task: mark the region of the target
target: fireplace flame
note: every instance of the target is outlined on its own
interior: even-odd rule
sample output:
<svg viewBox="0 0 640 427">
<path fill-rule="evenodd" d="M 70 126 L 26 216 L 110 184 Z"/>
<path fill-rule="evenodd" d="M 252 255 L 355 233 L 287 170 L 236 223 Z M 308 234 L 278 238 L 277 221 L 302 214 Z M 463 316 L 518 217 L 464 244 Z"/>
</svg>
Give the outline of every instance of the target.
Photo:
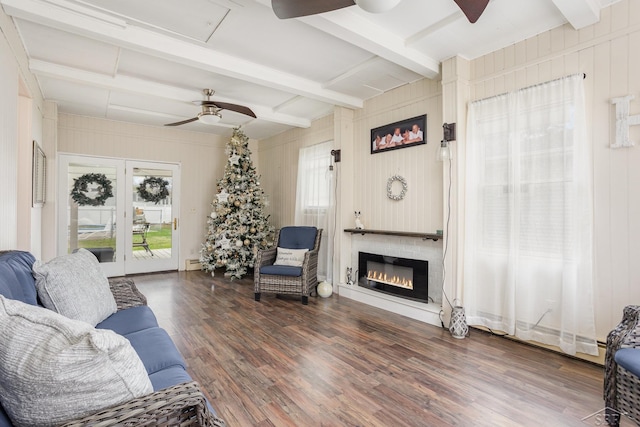
<svg viewBox="0 0 640 427">
<path fill-rule="evenodd" d="M 413 286 L 412 280 L 409 280 L 403 277 L 395 276 L 390 277 L 385 273 L 374 271 L 368 271 L 367 279 L 375 281 L 394 286 L 412 290 Z"/>
</svg>

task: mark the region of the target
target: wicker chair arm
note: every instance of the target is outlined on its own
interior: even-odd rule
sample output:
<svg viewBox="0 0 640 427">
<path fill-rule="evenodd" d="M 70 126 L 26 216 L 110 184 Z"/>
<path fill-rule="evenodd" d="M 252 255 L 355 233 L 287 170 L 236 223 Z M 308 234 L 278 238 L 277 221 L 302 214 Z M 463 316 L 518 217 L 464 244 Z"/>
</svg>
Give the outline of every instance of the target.
<svg viewBox="0 0 640 427">
<path fill-rule="evenodd" d="M 258 252 L 255 265 L 255 268 L 258 269 L 263 266 L 267 265 L 271 265 L 275 261 L 277 253 L 277 248 L 273 247 L 268 249 L 262 250 Z"/>
<path fill-rule="evenodd" d="M 147 305 L 147 299 L 137 288 L 133 280 L 129 278 L 120 277 L 118 278 L 110 278 L 109 283 L 111 291 L 116 301 L 118 311 L 128 308 L 144 305 Z"/>
<path fill-rule="evenodd" d="M 208 407 L 204 396 L 197 382 L 188 382 L 168 388 L 153 393 L 101 411 L 95 414 L 66 423 L 62 427 L 98 426 L 102 427 L 115 426 L 192 426 L 221 427 L 227 426 L 224 421 L 214 416 Z"/>
<path fill-rule="evenodd" d="M 614 358 L 615 354 L 620 348 L 635 347 L 640 347 L 640 306 L 628 305 L 623 311 L 623 318 L 616 328 L 607 335 L 607 340 L 604 369 L 605 367 L 604 384 L 604 399 L 607 407 L 612 408 L 617 408 L 616 393 L 616 379 L 617 365 Z"/>
<path fill-rule="evenodd" d="M 260 292 L 260 285 L 259 287 L 260 279 L 260 269 L 262 266 L 269 265 L 273 264 L 276 258 L 277 248 L 273 247 L 268 249 L 258 251 L 254 265 L 254 288 L 256 293 Z"/>
<path fill-rule="evenodd" d="M 318 250 L 312 250 L 305 253 L 303 263 L 303 273 L 304 275 L 304 270 L 310 266 L 311 265 L 317 264 L 319 253 L 318 255 Z"/>
<path fill-rule="evenodd" d="M 307 290 L 313 293 L 317 284 L 318 260 L 319 255 L 317 248 L 316 250 L 308 251 L 305 255 L 302 267 L 302 275 L 304 278 L 304 283 L 306 287 L 307 285 Z"/>
</svg>

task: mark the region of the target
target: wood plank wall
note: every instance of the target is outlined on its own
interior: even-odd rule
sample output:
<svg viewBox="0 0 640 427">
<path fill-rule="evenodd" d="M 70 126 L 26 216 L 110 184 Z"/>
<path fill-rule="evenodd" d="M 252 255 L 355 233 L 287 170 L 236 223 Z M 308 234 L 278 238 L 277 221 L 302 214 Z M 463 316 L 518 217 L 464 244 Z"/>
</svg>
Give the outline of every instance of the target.
<svg viewBox="0 0 640 427">
<path fill-rule="evenodd" d="M 23 249 L 33 249 L 38 253 L 40 249 L 40 208 L 31 208 L 31 156 L 26 153 L 20 153 L 18 147 L 20 134 L 28 144 L 32 138 L 42 142 L 42 112 L 44 103 L 35 76 L 29 72 L 27 56 L 18 33 L 10 17 L 0 7 L 0 175 L 2 186 L 0 193 L 0 249 L 16 249 L 19 245 Z M 19 96 L 30 98 L 31 105 L 23 105 L 22 113 L 19 118 Z M 28 226 L 29 230 L 18 238 L 17 232 L 19 225 Z M 19 224 L 19 216 L 28 215 L 33 222 Z M 54 153 L 44 151 L 47 156 L 53 157 Z M 28 146 L 20 148 L 30 151 Z"/>
<path fill-rule="evenodd" d="M 18 162 L 17 129 L 18 117 L 17 113 L 18 99 L 18 70 L 13 58 L 11 50 L 4 37 L 0 37 L 0 129 L 3 129 L 0 133 L 0 180 L 2 184 L 2 190 L 0 194 L 0 236 L 0 249 L 14 249 L 17 244 L 17 236 Z"/>
<path fill-rule="evenodd" d="M 361 218 L 366 228 L 399 231 L 435 233 L 436 229 L 443 229 L 442 201 L 443 197 L 442 173 L 443 163 L 436 161 L 436 155 L 442 136 L 442 89 L 440 81 L 423 79 L 412 84 L 406 85 L 367 101 L 363 109 L 356 111 L 354 121 L 356 167 L 353 172 L 354 188 L 354 208 L 362 212 Z M 427 144 L 370 155 L 371 138 L 370 129 L 421 115 L 427 114 L 427 125 L 424 133 Z M 387 180 L 393 175 L 399 175 L 406 179 L 408 188 L 404 199 L 400 201 L 389 200 L 386 193 Z"/>
<path fill-rule="evenodd" d="M 367 101 L 362 109 L 356 111 L 353 124 L 355 157 L 352 169 L 341 168 L 337 183 L 343 188 L 353 186 L 353 207 L 362 212 L 361 218 L 366 228 L 400 231 L 433 232 L 442 228 L 442 164 L 436 161 L 436 150 L 442 137 L 441 118 L 441 89 L 440 82 L 425 79 L 396 89 Z M 259 142 L 260 170 L 266 193 L 270 196 L 270 212 L 276 226 L 292 224 L 294 219 L 298 153 L 300 147 L 316 144 L 333 139 L 333 115 L 314 121 L 310 129 L 296 129 Z M 370 154 L 370 129 L 427 113 L 427 144 L 373 155 Z M 407 179 L 408 189 L 405 199 L 401 201 L 393 201 L 387 198 L 386 192 L 387 178 L 397 174 Z M 347 222 L 337 225 L 338 230 L 355 227 L 352 214 Z"/>
</svg>

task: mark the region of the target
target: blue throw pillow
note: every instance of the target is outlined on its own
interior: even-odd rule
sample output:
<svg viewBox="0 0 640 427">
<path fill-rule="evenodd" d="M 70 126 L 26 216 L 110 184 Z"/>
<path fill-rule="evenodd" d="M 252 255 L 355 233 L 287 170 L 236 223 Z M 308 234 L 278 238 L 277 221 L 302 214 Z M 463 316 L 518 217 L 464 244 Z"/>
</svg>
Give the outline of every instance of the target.
<svg viewBox="0 0 640 427">
<path fill-rule="evenodd" d="M 0 294 L 8 298 L 18 300 L 31 305 L 37 305 L 37 296 L 35 282 L 31 272 L 33 263 L 35 262 L 34 256 L 28 252 L 22 251 L 12 251 L 0 255 Z"/>
</svg>

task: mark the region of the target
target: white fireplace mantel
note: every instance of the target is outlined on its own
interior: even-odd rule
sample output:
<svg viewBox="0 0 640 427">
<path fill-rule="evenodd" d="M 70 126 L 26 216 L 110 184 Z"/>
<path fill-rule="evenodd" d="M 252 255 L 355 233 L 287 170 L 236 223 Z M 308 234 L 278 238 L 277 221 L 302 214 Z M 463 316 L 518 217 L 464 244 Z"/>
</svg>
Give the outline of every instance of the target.
<svg viewBox="0 0 640 427">
<path fill-rule="evenodd" d="M 409 237 L 420 238 L 424 240 L 432 240 L 436 241 L 442 239 L 442 234 L 433 233 L 411 232 L 394 231 L 384 230 L 357 229 L 346 229 L 343 231 L 355 234 L 362 234 L 360 235 L 373 234 L 390 236 L 403 237 Z"/>
<path fill-rule="evenodd" d="M 349 229 L 343 231 L 352 233 L 351 258 L 351 264 L 354 274 L 357 280 L 358 252 L 365 252 L 421 260 L 429 261 L 428 273 L 430 302 L 426 303 L 386 294 L 365 288 L 356 284 L 350 285 L 340 282 L 338 292 L 340 296 L 356 300 L 363 303 L 437 326 L 442 326 L 440 315 L 442 303 L 443 257 L 442 236 L 437 234 L 421 233 L 397 233 L 381 232 L 377 233 L 373 230 L 363 233 L 364 230 Z"/>
</svg>

